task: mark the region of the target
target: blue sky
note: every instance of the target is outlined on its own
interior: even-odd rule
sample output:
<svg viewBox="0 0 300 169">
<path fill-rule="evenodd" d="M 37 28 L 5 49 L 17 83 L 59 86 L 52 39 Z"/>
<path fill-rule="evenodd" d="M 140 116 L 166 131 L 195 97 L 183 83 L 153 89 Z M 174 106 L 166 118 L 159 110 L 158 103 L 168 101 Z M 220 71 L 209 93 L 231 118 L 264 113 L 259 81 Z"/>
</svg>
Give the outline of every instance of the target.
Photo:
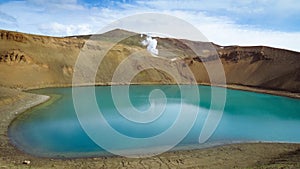
<svg viewBox="0 0 300 169">
<path fill-rule="evenodd" d="M 148 12 L 156 12 L 175 16 L 187 21 L 197 27 L 209 40 L 222 45 L 230 45 L 234 44 L 243 45 L 266 45 L 300 51 L 300 1 L 296 0 L 214 0 L 173 0 L 150 0 L 146 1 L 140 0 L 115 0 L 117 1 L 108 0 L 26 0 L 8 1 L 0 0 L 0 29 L 5 29 L 30 33 L 59 36 L 95 33 L 106 25 L 116 20 L 126 16 Z"/>
</svg>

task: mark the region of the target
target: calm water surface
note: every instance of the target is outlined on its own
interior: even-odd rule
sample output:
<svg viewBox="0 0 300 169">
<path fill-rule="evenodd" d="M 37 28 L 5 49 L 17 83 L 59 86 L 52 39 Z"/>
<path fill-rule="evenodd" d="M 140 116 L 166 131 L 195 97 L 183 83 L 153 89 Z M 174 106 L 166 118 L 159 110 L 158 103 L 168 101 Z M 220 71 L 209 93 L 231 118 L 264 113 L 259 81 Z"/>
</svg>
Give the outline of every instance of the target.
<svg viewBox="0 0 300 169">
<path fill-rule="evenodd" d="M 238 142 L 255 142 L 259 141 L 272 142 L 291 142 L 300 143 L 300 100 L 290 98 L 250 92 L 227 89 L 227 99 L 222 119 L 217 129 L 209 140 L 204 144 L 198 144 L 198 139 L 211 103 L 210 97 L 211 87 L 207 86 L 199 86 L 200 102 L 196 104 L 185 97 L 184 104 L 192 104 L 200 108 L 196 121 L 192 129 L 176 148 L 181 149 L 198 148 L 222 144 Z M 110 155 L 91 140 L 83 130 L 78 120 L 73 106 L 72 93 L 72 88 L 50 88 L 48 89 L 33 90 L 34 93 L 57 95 L 61 96 L 51 104 L 39 106 L 22 114 L 10 125 L 8 133 L 12 143 L 22 150 L 30 154 L 45 157 L 81 157 Z M 96 96 L 98 105 L 105 118 L 114 129 L 123 134 L 131 137 L 142 138 L 152 137 L 161 133 L 170 127 L 176 118 L 182 101 L 179 87 L 175 85 L 152 85 L 138 86 L 130 85 L 130 100 L 137 110 L 145 110 L 149 108 L 149 93 L 155 89 L 161 89 L 165 94 L 168 100 L 166 107 L 162 115 L 156 121 L 144 124 L 131 122 L 123 118 L 115 107 L 112 99 L 110 86 L 95 87 Z M 130 143 L 123 143 L 130 148 L 135 148 L 157 146 L 163 145 L 130 145 Z M 90 119 L 90 125 L 94 125 L 98 121 L 93 117 L 89 117 L 88 112 L 86 118 Z M 113 142 L 117 141 L 122 142 L 122 140 L 110 140 Z"/>
</svg>

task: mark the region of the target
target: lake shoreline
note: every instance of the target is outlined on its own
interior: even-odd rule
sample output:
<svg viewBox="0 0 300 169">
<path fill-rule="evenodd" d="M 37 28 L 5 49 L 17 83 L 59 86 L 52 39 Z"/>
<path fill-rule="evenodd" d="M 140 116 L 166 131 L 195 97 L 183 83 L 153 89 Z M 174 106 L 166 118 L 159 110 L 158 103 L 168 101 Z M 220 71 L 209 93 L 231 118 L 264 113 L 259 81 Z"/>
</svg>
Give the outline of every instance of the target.
<svg viewBox="0 0 300 169">
<path fill-rule="evenodd" d="M 195 85 L 212 86 L 225 88 L 230 89 L 246 91 L 253 92 L 261 93 L 287 97 L 293 98 L 300 99 L 300 93 L 292 92 L 288 91 L 271 89 L 259 88 L 254 86 L 250 86 L 234 84 L 225 84 L 227 85 L 216 84 L 212 85 L 208 83 L 198 83 L 196 84 L 192 84 Z M 86 83 L 88 84 L 73 85 L 76 86 L 77 87 L 96 86 L 102 86 L 121 85 L 176 85 L 178 84 L 169 83 L 171 84 L 163 83 L 165 84 L 155 83 L 124 83 L 120 84 L 108 83 L 92 83 L 90 84 Z M 47 88 L 51 88 L 68 87 L 73 87 L 73 86 L 72 84 L 61 84 L 59 85 L 50 85 L 34 87 L 30 87 L 22 89 L 21 90 L 25 92 L 27 92 L 31 90 Z M 181 84 L 184 85 L 192 85 L 190 84 Z"/>
<path fill-rule="evenodd" d="M 73 168 L 76 166 L 84 167 L 91 166 L 108 168 L 122 166 L 130 168 L 136 167 L 143 168 L 148 165 L 149 166 L 154 167 L 158 164 L 161 164 L 159 166 L 179 167 L 181 168 L 188 167 L 231 168 L 236 167 L 241 168 L 248 167 L 252 167 L 276 165 L 276 158 L 282 156 L 282 154 L 292 154 L 300 149 L 300 144 L 284 143 L 242 143 L 219 146 L 204 149 L 186 150 L 167 152 L 160 155 L 148 158 L 134 159 L 130 159 L 122 157 L 105 157 L 70 159 L 52 159 L 36 157 L 27 154 L 15 148 L 9 141 L 7 134 L 7 130 L 11 122 L 20 114 L 33 107 L 43 103 L 49 100 L 49 96 L 40 95 L 13 90 L 11 89 L 1 88 L 1 90 L 8 90 L 6 95 L 17 99 L 12 99 L 4 104 L 2 103 L 0 111 L 1 112 L 0 117 L 2 119 L 0 131 L 1 149 L 0 168 L 18 168 L 21 166 L 25 167 L 24 160 L 30 160 L 31 162 L 30 166 L 34 168 L 69 168 Z M 229 86 L 236 89 L 249 91 L 249 88 L 236 86 Z M 300 162 L 296 163 L 292 162 L 289 164 L 285 164 L 300 167 Z M 299 98 L 299 94 L 291 95 L 289 97 Z M 257 90 L 256 92 L 262 93 L 266 90 Z M 273 91 L 267 94 L 277 94 Z"/>
</svg>

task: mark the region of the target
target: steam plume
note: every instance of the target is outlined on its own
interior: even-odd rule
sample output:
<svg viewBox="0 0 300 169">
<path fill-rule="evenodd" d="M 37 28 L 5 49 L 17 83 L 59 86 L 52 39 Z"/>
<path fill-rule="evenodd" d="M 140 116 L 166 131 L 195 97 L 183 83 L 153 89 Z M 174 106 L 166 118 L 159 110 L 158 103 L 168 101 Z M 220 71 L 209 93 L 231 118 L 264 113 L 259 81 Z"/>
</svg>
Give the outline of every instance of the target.
<svg viewBox="0 0 300 169">
<path fill-rule="evenodd" d="M 158 49 L 156 49 L 157 45 L 157 41 L 156 39 L 152 39 L 152 37 L 148 35 L 144 41 L 143 39 L 142 43 L 141 41 L 142 45 L 147 46 L 147 50 L 152 54 L 154 55 L 158 55 Z M 143 36 L 142 34 L 141 37 Z"/>
</svg>

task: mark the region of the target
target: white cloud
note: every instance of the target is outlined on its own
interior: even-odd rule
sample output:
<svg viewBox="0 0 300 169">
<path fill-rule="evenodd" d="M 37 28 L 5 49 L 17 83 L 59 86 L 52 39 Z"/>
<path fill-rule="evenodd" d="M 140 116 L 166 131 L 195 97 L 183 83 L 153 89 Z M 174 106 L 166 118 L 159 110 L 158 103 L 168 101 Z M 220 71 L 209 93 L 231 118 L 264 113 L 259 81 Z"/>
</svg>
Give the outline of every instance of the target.
<svg viewBox="0 0 300 169">
<path fill-rule="evenodd" d="M 213 15 L 208 11 L 217 10 L 235 11 L 237 14 L 247 10 L 246 14 L 257 13 L 269 11 L 274 13 L 274 11 L 278 12 L 277 15 L 285 15 L 282 13 L 287 13 L 291 5 L 287 5 L 281 0 L 275 1 L 267 0 L 257 1 L 253 0 L 241 1 L 237 1 L 229 0 L 225 2 L 220 0 L 214 1 L 203 0 L 201 1 L 176 1 L 168 2 L 163 0 L 145 1 L 139 1 L 138 3 L 116 7 L 105 8 L 103 7 L 95 7 L 89 8 L 85 6 L 78 4 L 76 0 L 66 0 L 62 1 L 54 0 L 50 1 L 40 0 L 32 0 L 27 2 L 21 1 L 16 1 L 0 4 L 0 11 L 16 19 L 17 26 L 20 31 L 49 35 L 62 36 L 77 34 L 84 34 L 95 33 L 108 24 L 120 18 L 136 14 L 148 12 L 156 12 L 178 17 L 196 26 L 209 40 L 221 45 L 266 45 L 300 51 L 300 31 L 294 32 L 275 31 L 264 29 L 259 29 L 254 26 L 248 25 L 239 25 L 232 18 L 220 15 Z M 300 5 L 296 5 L 292 7 L 294 12 L 300 9 Z M 299 2 L 290 0 L 290 3 L 299 4 Z M 274 4 L 274 8 L 270 8 L 270 4 Z"/>
<path fill-rule="evenodd" d="M 241 45 L 246 46 L 259 45 L 263 45 L 293 50 L 300 51 L 300 32 L 288 32 L 276 31 L 261 29 L 249 25 L 243 26 L 237 24 L 228 17 L 210 17 L 205 15 L 205 13 L 197 12 L 188 12 L 177 10 L 178 11 L 172 10 L 174 11 L 165 11 L 165 12 L 186 20 L 198 28 L 208 40 L 216 43 L 222 45 Z"/>
<path fill-rule="evenodd" d="M 12 17 L 13 16 L 7 15 L 7 14 L 0 11 L 0 26 L 3 27 L 12 28 L 17 26 L 17 22 L 16 18 Z"/>
<path fill-rule="evenodd" d="M 39 30 L 45 34 L 52 35 L 64 36 L 79 35 L 90 34 L 92 33 L 91 28 L 92 27 L 88 24 L 72 25 L 67 25 L 54 22 L 55 23 L 45 24 L 41 25 L 39 29 L 41 29 Z"/>
<path fill-rule="evenodd" d="M 218 43 L 222 45 L 235 45 L 248 46 L 263 45 L 293 50 L 300 51 L 299 42 L 300 44 L 300 32 L 282 32 L 278 31 L 262 30 L 253 28 L 253 29 L 245 27 L 241 27 L 237 25 L 210 25 L 212 26 L 207 25 L 201 29 L 204 34 L 208 37 L 210 41 Z"/>
<path fill-rule="evenodd" d="M 229 11 L 241 13 L 269 13 L 282 15 L 286 12 L 290 12 L 294 11 L 298 12 L 300 9 L 300 1 L 296 0 L 243 0 L 239 1 L 233 0 L 188 0 L 189 1 L 175 0 L 171 1 L 165 0 L 150 0 L 146 1 L 140 0 L 136 2 L 140 5 L 146 6 L 157 9 L 162 10 L 191 10 L 214 11 L 218 11 L 222 10 L 225 11 Z"/>
</svg>

